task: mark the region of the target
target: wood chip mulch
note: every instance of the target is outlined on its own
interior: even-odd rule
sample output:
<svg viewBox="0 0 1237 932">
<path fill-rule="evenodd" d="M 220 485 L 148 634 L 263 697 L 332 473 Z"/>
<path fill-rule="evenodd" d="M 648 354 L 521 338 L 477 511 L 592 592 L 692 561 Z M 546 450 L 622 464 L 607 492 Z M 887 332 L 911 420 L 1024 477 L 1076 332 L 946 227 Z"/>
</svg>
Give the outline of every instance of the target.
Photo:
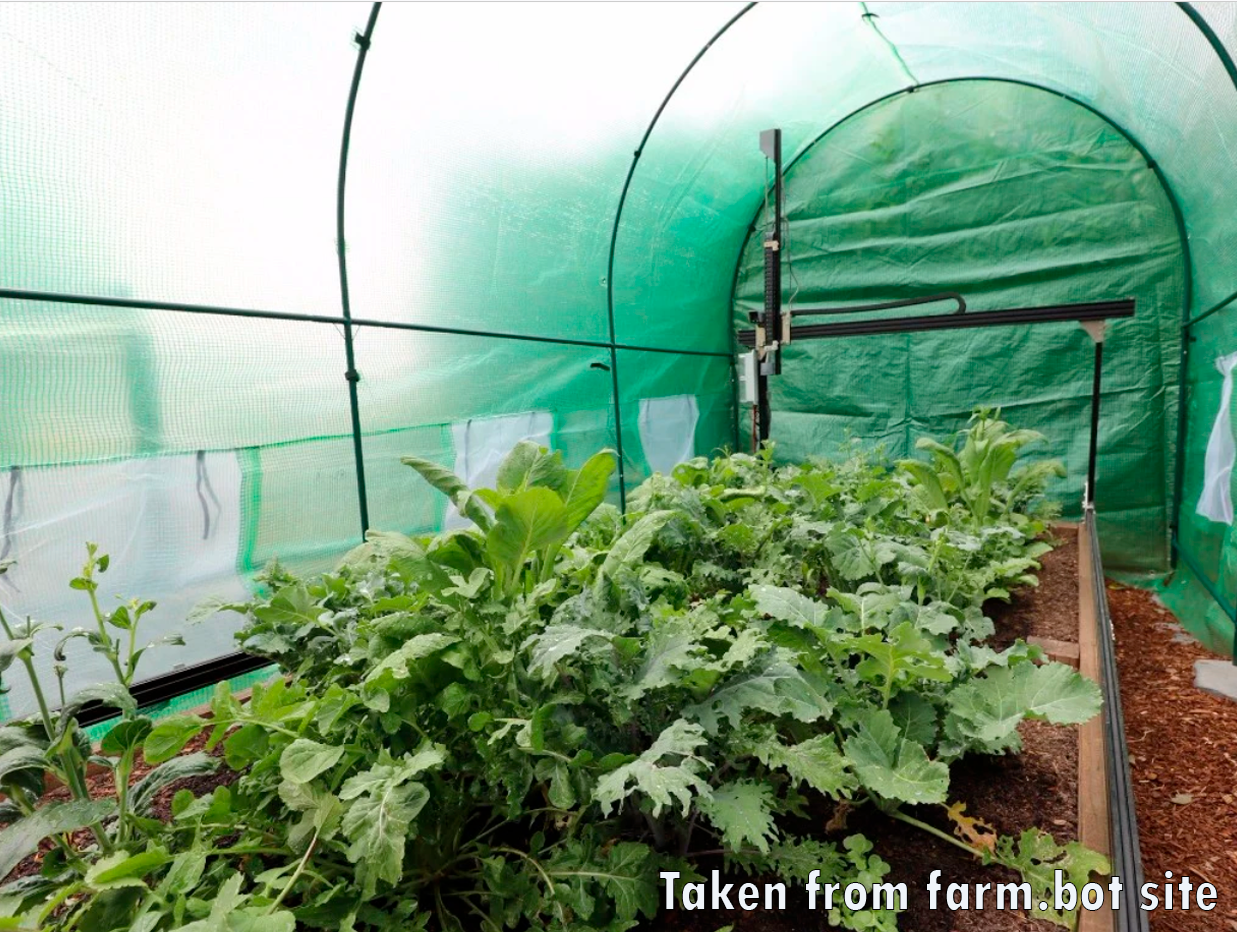
<svg viewBox="0 0 1237 932">
<path fill-rule="evenodd" d="M 1214 884 L 1219 894 L 1214 911 L 1157 910 L 1150 915 L 1151 932 L 1237 932 L 1237 702 L 1215 697 L 1194 688 L 1194 661 L 1217 657 L 1185 635 L 1173 616 L 1148 592 L 1109 581 L 1107 593 L 1115 631 L 1122 701 L 1131 760 L 1144 872 L 1147 882 L 1163 883 L 1166 871 Z"/>
</svg>

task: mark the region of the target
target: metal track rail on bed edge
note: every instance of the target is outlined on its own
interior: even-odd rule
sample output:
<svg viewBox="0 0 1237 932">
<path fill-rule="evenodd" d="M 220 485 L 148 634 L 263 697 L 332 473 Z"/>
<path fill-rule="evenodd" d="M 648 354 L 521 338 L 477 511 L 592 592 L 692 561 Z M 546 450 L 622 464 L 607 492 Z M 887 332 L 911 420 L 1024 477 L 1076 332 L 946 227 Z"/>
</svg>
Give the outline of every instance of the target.
<svg viewBox="0 0 1237 932">
<path fill-rule="evenodd" d="M 1104 701 L 1104 734 L 1107 765 L 1112 862 L 1113 874 L 1121 878 L 1122 888 L 1114 918 L 1116 932 L 1149 932 L 1148 914 L 1139 909 L 1139 892 L 1144 881 L 1128 750 L 1120 694 L 1113 627 L 1107 599 L 1094 508 L 1089 505 L 1085 510 L 1084 520 L 1091 553 L 1091 579 L 1100 655 L 1101 685 Z"/>
</svg>

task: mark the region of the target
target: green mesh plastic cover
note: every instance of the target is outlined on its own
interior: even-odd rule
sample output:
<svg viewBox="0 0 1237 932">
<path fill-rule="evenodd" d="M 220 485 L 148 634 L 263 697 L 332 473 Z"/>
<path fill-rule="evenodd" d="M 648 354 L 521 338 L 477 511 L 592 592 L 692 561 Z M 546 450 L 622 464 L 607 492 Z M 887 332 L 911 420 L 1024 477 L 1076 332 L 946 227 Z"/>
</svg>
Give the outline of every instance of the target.
<svg viewBox="0 0 1237 932">
<path fill-rule="evenodd" d="M 757 296 L 759 268 L 747 236 L 767 191 L 758 132 L 781 126 L 788 160 L 794 301 L 840 302 L 955 287 L 977 308 L 1134 295 L 1139 316 L 1113 327 L 1108 345 L 1098 500 L 1107 561 L 1128 569 L 1167 570 L 1178 446 L 1184 471 L 1179 542 L 1222 596 L 1237 602 L 1237 555 L 1228 522 L 1197 514 L 1224 383 L 1215 361 L 1237 349 L 1231 306 L 1192 330 L 1184 444 L 1176 430 L 1181 315 L 1202 313 L 1237 288 L 1233 127 L 1237 125 L 1235 13 L 1229 4 L 1195 4 L 1201 27 L 1177 4 L 526 4 L 388 4 L 379 16 L 356 101 L 346 191 L 345 252 L 355 318 L 479 332 L 469 335 L 355 327 L 358 406 L 371 525 L 413 531 L 453 526 L 460 520 L 397 459 L 414 452 L 486 482 L 504 448 L 525 436 L 562 448 L 573 463 L 622 437 L 626 483 L 736 441 L 749 410 L 734 408 L 734 327 Z M 131 301 L 176 302 L 339 317 L 337 218 L 340 135 L 368 4 L 6 4 L 0 8 L 0 66 L 6 82 L 0 134 L 0 288 Z M 185 629 L 187 647 L 148 654 L 150 675 L 234 649 L 232 615 L 185 628 L 186 614 L 203 596 L 244 597 L 258 568 L 275 556 L 302 572 L 328 566 L 359 539 L 361 526 L 342 330 L 339 326 L 22 299 L 0 295 L 0 556 L 18 562 L 0 584 L 3 610 L 74 626 L 90 619 L 68 584 L 92 539 L 114 557 L 102 594 L 157 598 L 149 636 Z M 950 430 L 974 403 L 1000 404 L 1012 418 L 1045 431 L 1071 471 L 1056 493 L 1073 509 L 1084 461 L 1090 342 L 1076 326 L 1057 326 L 792 346 L 775 388 L 775 433 L 785 456 L 824 452 L 847 431 L 902 453 L 918 433 Z M 1164 592 L 1188 626 L 1220 648 L 1233 637 L 1230 619 L 1186 572 Z M 96 656 L 73 647 L 71 689 L 103 675 Z M 11 677 L 4 716 L 31 708 L 21 677 Z M 50 666 L 49 633 L 39 646 L 43 670 Z M 514 341 L 511 334 L 590 344 Z M 713 352 L 704 357 L 621 347 Z"/>
<path fill-rule="evenodd" d="M 1136 318 L 1112 324 L 1106 336 L 1096 497 L 1107 564 L 1153 570 L 1166 564 L 1174 472 L 1175 396 L 1184 272 L 1181 244 L 1170 204 L 1147 160 L 1120 132 L 1085 108 L 1041 89 L 991 81 L 955 81 L 877 103 L 824 134 L 785 174 L 790 264 L 782 270 L 790 305 L 845 306 L 951 291 L 964 294 L 970 311 L 1135 297 Z M 1050 440 L 1037 452 L 1065 460 L 1069 476 L 1049 492 L 1061 501 L 1067 518 L 1078 519 L 1087 464 L 1094 344 L 1078 323 L 800 341 L 783 352 L 783 376 L 771 379 L 773 438 L 786 459 L 833 454 L 848 435 L 882 445 L 891 457 L 911 456 L 918 436 L 946 434 L 963 426 L 974 405 L 998 406 L 1016 425 L 1042 431 Z M 736 327 L 764 303 L 763 248 L 759 234 L 747 244 L 736 287 Z M 891 311 L 867 317 L 948 312 L 950 305 Z"/>
</svg>

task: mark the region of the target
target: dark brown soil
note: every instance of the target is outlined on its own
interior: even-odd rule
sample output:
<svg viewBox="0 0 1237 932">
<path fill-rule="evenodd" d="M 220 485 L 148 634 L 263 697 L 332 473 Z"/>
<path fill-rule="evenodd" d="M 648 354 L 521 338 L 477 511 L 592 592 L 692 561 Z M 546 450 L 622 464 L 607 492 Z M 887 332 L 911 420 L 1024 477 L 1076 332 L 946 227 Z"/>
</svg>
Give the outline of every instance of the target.
<svg viewBox="0 0 1237 932">
<path fill-rule="evenodd" d="M 171 799 L 180 789 L 189 789 L 197 796 L 208 795 L 218 786 L 232 784 L 240 776 L 221 762 L 219 769 L 214 773 L 177 781 L 162 789 L 154 798 L 151 817 L 166 821 L 171 818 Z M 37 853 L 19 863 L 4 882 L 39 872 L 43 856 L 55 846 L 50 839 L 44 839 Z M 87 785 L 91 798 L 106 798 L 114 795 L 115 785 L 111 771 L 103 771 L 88 776 Z M 187 754 L 203 750 L 209 736 L 209 731 L 204 731 L 187 745 L 183 753 Z M 42 802 L 71 799 L 70 791 L 63 786 L 46 792 Z M 75 846 L 82 847 L 92 844 L 94 840 L 89 830 L 82 830 L 73 834 L 71 841 Z M 152 769 L 139 757 L 130 780 L 131 786 Z M 213 756 L 222 758 L 222 744 L 210 751 Z"/>
<path fill-rule="evenodd" d="M 1109 582 L 1107 591 L 1115 631 L 1122 701 L 1131 762 L 1144 871 L 1147 882 L 1163 883 L 1166 870 L 1214 885 L 1219 893 L 1215 911 L 1155 911 L 1150 916 L 1151 932 L 1237 932 L 1237 704 L 1195 689 L 1193 663 L 1199 659 L 1213 659 L 1217 656 L 1183 635 L 1173 616 L 1148 592 Z"/>
<path fill-rule="evenodd" d="M 1078 730 L 1027 721 L 1019 729 L 1024 745 L 1021 755 L 970 758 L 952 769 L 950 799 L 967 803 L 966 815 L 979 818 L 1002 834 L 1016 834 L 1034 825 L 1063 841 L 1077 837 Z M 1019 881 L 1015 873 L 999 867 L 982 865 L 975 857 L 914 827 L 893 820 L 867 807 L 850 813 L 844 829 L 832 832 L 825 830 L 833 810 L 813 813 L 813 823 L 803 828 L 810 834 L 840 843 L 845 836 L 859 832 L 874 842 L 876 852 L 891 865 L 886 882 L 908 884 L 908 910 L 898 917 L 899 932 L 1046 932 L 1060 927 L 1009 910 L 951 911 L 938 898 L 938 909 L 930 910 L 926 887 L 932 869 L 941 869 L 941 883 L 1007 883 Z M 1054 533 L 1061 546 L 1044 557 L 1039 587 L 1018 592 L 1012 604 L 991 603 L 985 607 L 998 626 L 992 645 L 1006 647 L 1016 639 L 1032 636 L 1078 642 L 1077 534 L 1072 528 L 1061 528 Z M 788 885 L 787 911 L 662 911 L 652 928 L 710 932 L 731 924 L 736 932 L 805 932 L 830 929 L 825 910 L 808 911 L 806 896 L 799 885 Z M 950 833 L 953 827 L 939 806 L 910 809 L 912 816 Z M 725 880 L 737 884 L 755 879 L 735 875 Z M 704 863 L 704 872 L 721 865 Z"/>
<path fill-rule="evenodd" d="M 1024 640 L 1031 636 L 1073 643 L 1078 641 L 1079 626 L 1077 580 L 1078 576 L 1078 542 L 1077 529 L 1069 526 L 1056 526 L 1051 533 L 1050 542 L 1055 543 L 1055 549 L 1041 557 L 1043 569 L 1039 576 L 1039 586 L 1019 591 L 1012 602 L 989 601 L 985 606 L 986 614 L 996 622 L 997 632 L 992 641 L 994 647 L 1005 648 L 1020 638 Z"/>
</svg>

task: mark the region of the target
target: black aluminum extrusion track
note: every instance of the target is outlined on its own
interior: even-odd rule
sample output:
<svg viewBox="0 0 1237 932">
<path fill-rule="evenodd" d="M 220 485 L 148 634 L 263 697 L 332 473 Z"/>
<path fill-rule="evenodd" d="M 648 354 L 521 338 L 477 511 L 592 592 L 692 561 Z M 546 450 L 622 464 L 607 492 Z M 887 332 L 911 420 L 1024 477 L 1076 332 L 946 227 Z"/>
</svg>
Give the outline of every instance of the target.
<svg viewBox="0 0 1237 932">
<path fill-rule="evenodd" d="M 1136 306 L 1133 299 L 988 311 L 927 315 L 792 326 L 790 340 L 847 337 L 875 334 L 887 334 L 996 326 L 1023 325 L 1070 321 L 1091 321 L 1132 317 Z M 742 330 L 737 335 L 739 343 L 747 347 L 755 346 L 755 330 Z"/>
<path fill-rule="evenodd" d="M 1108 604 L 1093 504 L 1085 508 L 1084 521 L 1091 552 L 1092 580 L 1100 658 L 1103 699 L 1104 733 L 1107 762 L 1112 873 L 1121 879 L 1122 885 L 1115 914 L 1115 932 L 1149 932 L 1148 914 L 1139 908 L 1139 894 L 1144 882 L 1135 805 L 1116 661 L 1114 631 Z"/>
<path fill-rule="evenodd" d="M 168 701 L 197 690 L 212 687 L 217 683 L 273 665 L 269 659 L 238 652 L 234 652 L 211 660 L 185 667 L 146 679 L 132 686 L 129 691 L 140 708 Z M 89 726 L 116 716 L 118 710 L 95 701 L 84 706 L 77 716 L 80 725 Z"/>
</svg>

